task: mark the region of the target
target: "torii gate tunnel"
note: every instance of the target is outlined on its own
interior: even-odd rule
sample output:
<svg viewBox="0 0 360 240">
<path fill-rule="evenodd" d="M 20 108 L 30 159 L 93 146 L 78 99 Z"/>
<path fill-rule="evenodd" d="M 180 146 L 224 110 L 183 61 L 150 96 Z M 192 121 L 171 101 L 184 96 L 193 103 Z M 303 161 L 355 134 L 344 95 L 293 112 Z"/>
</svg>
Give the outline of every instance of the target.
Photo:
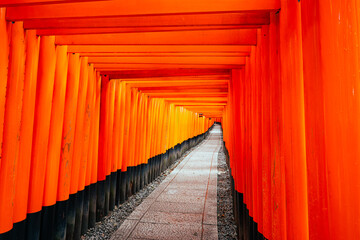
<svg viewBox="0 0 360 240">
<path fill-rule="evenodd" d="M 240 239 L 360 239 L 360 2 L 356 0 L 146 0 L 138 1 L 104 0 L 0 0 L 0 239 L 79 239 L 82 233 L 154 178 L 184 152 L 204 138 L 214 122 L 221 122 L 231 170 L 234 212 Z"/>
</svg>

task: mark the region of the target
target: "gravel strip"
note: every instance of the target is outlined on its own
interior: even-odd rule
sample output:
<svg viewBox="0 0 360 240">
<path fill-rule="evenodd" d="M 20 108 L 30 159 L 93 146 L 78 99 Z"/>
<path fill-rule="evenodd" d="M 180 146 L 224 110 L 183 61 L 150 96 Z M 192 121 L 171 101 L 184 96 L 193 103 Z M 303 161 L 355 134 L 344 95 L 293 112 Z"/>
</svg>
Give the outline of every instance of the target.
<svg viewBox="0 0 360 240">
<path fill-rule="evenodd" d="M 217 216 L 218 234 L 218 239 L 234 240 L 238 240 L 237 231 L 237 226 L 236 226 L 233 214 L 233 203 L 232 199 L 230 175 L 228 167 L 226 163 L 226 155 L 222 146 L 218 155 L 218 167 L 217 190 L 217 210 L 218 218 Z"/>
<path fill-rule="evenodd" d="M 118 207 L 115 206 L 115 208 L 110 215 L 106 216 L 102 221 L 96 223 L 95 227 L 88 230 L 87 233 L 82 236 L 81 239 L 86 240 L 105 240 L 110 239 L 112 235 L 120 226 L 130 214 L 134 211 L 136 207 L 140 205 L 144 199 L 150 195 L 153 190 L 155 190 L 171 171 L 192 151 L 199 146 L 204 142 L 204 140 L 196 146 L 186 152 L 182 157 L 178 159 L 166 170 L 157 177 L 154 181 L 150 183 L 137 193 L 129 198 L 129 199 Z"/>
</svg>

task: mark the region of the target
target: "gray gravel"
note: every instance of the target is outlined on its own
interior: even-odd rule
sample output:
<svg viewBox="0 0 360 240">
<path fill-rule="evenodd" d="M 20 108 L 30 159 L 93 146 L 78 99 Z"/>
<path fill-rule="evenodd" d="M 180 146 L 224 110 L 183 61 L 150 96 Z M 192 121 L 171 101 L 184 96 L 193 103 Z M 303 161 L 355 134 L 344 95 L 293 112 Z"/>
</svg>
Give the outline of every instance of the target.
<svg viewBox="0 0 360 240">
<path fill-rule="evenodd" d="M 217 217 L 218 225 L 218 239 L 234 240 L 238 239 L 237 232 L 237 226 L 236 226 L 233 214 L 233 205 L 231 189 L 231 184 L 230 175 L 228 167 L 226 163 L 226 155 L 222 146 L 218 155 L 218 167 L 217 190 L 217 203 L 218 209 L 217 207 L 218 219 Z"/>
<path fill-rule="evenodd" d="M 203 140 L 201 143 L 186 152 L 182 157 L 178 159 L 166 170 L 158 177 L 154 181 L 150 183 L 137 193 L 129 198 L 129 199 L 118 207 L 113 210 L 110 215 L 106 216 L 102 221 L 96 223 L 95 227 L 88 230 L 86 234 L 81 237 L 82 240 L 105 240 L 110 239 L 112 235 L 120 226 L 129 215 L 134 211 L 136 207 L 140 205 L 144 199 L 150 195 L 153 190 L 157 188 L 160 184 L 166 177 L 190 152 L 203 143 Z"/>
</svg>

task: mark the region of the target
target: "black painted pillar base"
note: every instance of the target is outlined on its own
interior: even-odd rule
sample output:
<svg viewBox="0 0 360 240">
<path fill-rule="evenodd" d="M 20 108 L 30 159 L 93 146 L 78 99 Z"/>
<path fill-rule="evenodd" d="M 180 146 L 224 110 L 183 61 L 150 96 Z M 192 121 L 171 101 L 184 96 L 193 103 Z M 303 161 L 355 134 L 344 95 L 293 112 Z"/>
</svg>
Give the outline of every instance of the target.
<svg viewBox="0 0 360 240">
<path fill-rule="evenodd" d="M 140 167 L 140 187 L 138 188 L 143 189 L 145 185 L 145 164 L 141 164 Z"/>
<path fill-rule="evenodd" d="M 97 200 L 97 184 L 99 183 L 94 183 L 90 185 L 90 197 L 89 202 L 90 200 L 89 213 L 89 220 L 88 227 L 90 228 L 95 227 L 96 219 Z"/>
<path fill-rule="evenodd" d="M 83 207 L 82 223 L 81 226 L 81 235 L 85 234 L 88 228 L 89 228 L 88 224 L 89 220 L 89 216 L 90 202 L 90 185 L 88 186 L 86 186 L 84 190 Z"/>
<path fill-rule="evenodd" d="M 105 193 L 105 201 L 104 212 L 105 216 L 108 215 L 109 211 L 110 197 L 110 193 L 111 179 L 111 175 L 107 175 L 109 176 L 106 176 L 105 185 L 105 189 L 104 187 Z"/>
<path fill-rule="evenodd" d="M 56 206 L 54 205 L 50 206 L 46 206 L 42 208 L 41 219 L 41 224 L 40 239 L 42 240 L 46 240 L 51 239 L 54 232 L 55 222 L 55 214 Z"/>
<path fill-rule="evenodd" d="M 8 240 L 13 238 L 14 233 L 14 229 L 9 230 L 8 232 L 2 233 L 0 235 L 0 240 Z"/>
<path fill-rule="evenodd" d="M 121 170 L 120 168 L 117 172 L 116 188 L 116 194 L 115 201 L 115 205 L 118 206 L 120 205 L 121 185 Z"/>
<path fill-rule="evenodd" d="M 105 180 L 103 180 L 97 182 L 97 193 L 96 210 L 96 221 L 100 221 L 105 215 Z"/>
<path fill-rule="evenodd" d="M 67 221 L 66 236 L 66 240 L 72 240 L 74 235 L 75 228 L 76 208 L 76 194 L 71 194 L 69 197 L 69 202 L 67 214 Z"/>
<path fill-rule="evenodd" d="M 26 238 L 29 239 L 40 239 L 41 218 L 41 211 L 39 211 L 39 212 L 27 214 L 27 221 L 26 234 Z"/>
<path fill-rule="evenodd" d="M 149 164 L 147 163 L 145 164 L 144 165 L 144 176 L 143 174 L 144 182 L 144 186 L 148 185 L 149 183 Z"/>
<path fill-rule="evenodd" d="M 26 219 L 17 223 L 14 223 L 13 228 L 10 232 L 7 233 L 12 236 L 8 236 L 8 238 L 3 234 L 0 234 L 0 238 L 1 240 L 4 239 L 21 240 L 25 240 L 26 238 L 26 221 L 27 221 Z M 1 238 L 2 235 L 3 235 L 4 238 Z"/>
<path fill-rule="evenodd" d="M 56 203 L 55 212 L 55 226 L 54 239 L 57 240 L 65 240 L 66 236 L 67 222 L 67 211 L 69 199 L 64 201 L 59 201 Z"/>
<path fill-rule="evenodd" d="M 127 183 L 127 171 L 123 172 L 121 172 L 121 177 L 120 186 L 121 184 L 120 191 L 120 204 L 124 203 L 127 199 L 126 191 Z"/>
<path fill-rule="evenodd" d="M 117 183 L 117 172 L 112 172 L 110 176 L 110 190 L 109 207 L 109 211 L 112 211 L 114 209 L 116 201 L 116 197 Z"/>
<path fill-rule="evenodd" d="M 82 220 L 83 212 L 84 194 L 84 190 L 82 190 L 76 193 L 75 212 L 75 226 L 73 238 L 75 240 L 80 240 L 81 236 Z"/>
<path fill-rule="evenodd" d="M 126 192 L 126 199 L 127 199 L 133 195 L 133 178 L 134 178 L 133 174 L 134 170 L 133 167 L 128 167 L 127 170 Z"/>
</svg>

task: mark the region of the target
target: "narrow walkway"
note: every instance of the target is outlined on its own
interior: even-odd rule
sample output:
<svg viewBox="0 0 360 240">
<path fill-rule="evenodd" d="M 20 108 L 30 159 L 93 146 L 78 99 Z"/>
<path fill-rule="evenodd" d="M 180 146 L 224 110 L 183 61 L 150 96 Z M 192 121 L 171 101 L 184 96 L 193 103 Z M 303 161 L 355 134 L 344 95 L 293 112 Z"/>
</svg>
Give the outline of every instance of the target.
<svg viewBox="0 0 360 240">
<path fill-rule="evenodd" d="M 168 240 L 175 239 L 204 239 L 208 240 L 213 239 L 218 239 L 217 222 L 217 157 L 219 149 L 221 145 L 221 133 L 220 126 L 216 125 L 212 130 L 208 138 L 205 140 L 196 148 L 175 168 L 152 194 L 143 201 L 112 236 L 111 240 L 136 239 L 164 239 Z"/>
</svg>

